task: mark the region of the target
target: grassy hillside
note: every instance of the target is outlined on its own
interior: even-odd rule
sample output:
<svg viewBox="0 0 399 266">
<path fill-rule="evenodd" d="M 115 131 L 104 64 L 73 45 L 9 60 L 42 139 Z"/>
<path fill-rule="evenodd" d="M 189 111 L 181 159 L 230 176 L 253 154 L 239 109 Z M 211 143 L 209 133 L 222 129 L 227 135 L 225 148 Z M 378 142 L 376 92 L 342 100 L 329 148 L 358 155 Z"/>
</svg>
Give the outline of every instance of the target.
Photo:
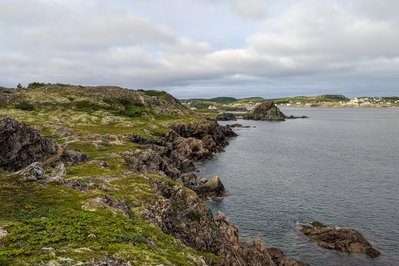
<svg viewBox="0 0 399 266">
<path fill-rule="evenodd" d="M 37 129 L 45 136 L 55 139 L 58 143 L 87 154 L 92 160 L 81 164 L 68 166 L 65 179 L 90 188 L 84 191 L 79 191 L 55 182 L 24 182 L 19 176 L 0 172 L 0 232 L 7 232 L 6 236 L 0 236 L 0 265 L 35 265 L 50 264 L 75 265 L 81 263 L 87 266 L 108 256 L 115 256 L 122 261 L 131 261 L 133 265 L 193 265 L 204 257 L 215 255 L 204 254 L 186 246 L 143 219 L 140 214 L 146 204 L 156 201 L 158 197 L 147 177 L 128 168 L 122 156 L 124 152 L 146 149 L 145 145 L 136 144 L 128 140 L 128 136 L 134 133 L 150 140 L 157 140 L 169 130 L 168 126 L 174 123 L 189 122 L 206 123 L 205 119 L 193 114 L 174 98 L 165 92 L 128 90 L 115 87 L 88 87 L 57 84 L 47 84 L 33 83 L 26 89 L 0 91 L 0 117 L 12 117 Z M 125 213 L 104 203 L 110 197 L 129 206 L 129 211 Z M 165 180 L 173 186 L 183 186 L 159 175 L 152 175 L 152 179 Z M 186 193 L 194 193 L 186 189 Z"/>
</svg>

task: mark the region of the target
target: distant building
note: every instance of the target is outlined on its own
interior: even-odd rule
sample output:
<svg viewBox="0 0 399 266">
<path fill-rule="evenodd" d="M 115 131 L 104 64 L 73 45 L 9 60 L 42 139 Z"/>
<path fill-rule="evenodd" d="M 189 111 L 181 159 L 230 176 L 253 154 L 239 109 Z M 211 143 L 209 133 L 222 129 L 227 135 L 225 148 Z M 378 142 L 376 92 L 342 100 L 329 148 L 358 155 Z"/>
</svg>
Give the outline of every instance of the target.
<svg viewBox="0 0 399 266">
<path fill-rule="evenodd" d="M 217 110 L 218 108 L 217 107 L 213 105 L 209 105 L 208 108 L 210 110 Z"/>
</svg>

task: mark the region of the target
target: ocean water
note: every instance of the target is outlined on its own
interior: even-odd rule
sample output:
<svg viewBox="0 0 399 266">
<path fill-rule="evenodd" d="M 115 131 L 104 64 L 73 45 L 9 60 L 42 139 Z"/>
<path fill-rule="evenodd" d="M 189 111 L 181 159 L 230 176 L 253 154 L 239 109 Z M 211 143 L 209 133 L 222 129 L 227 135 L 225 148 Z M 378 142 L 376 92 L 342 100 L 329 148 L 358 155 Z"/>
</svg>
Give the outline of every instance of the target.
<svg viewBox="0 0 399 266">
<path fill-rule="evenodd" d="M 399 265 L 399 109 L 363 109 L 287 108 L 282 110 L 288 115 L 308 115 L 309 119 L 288 120 L 284 122 L 237 121 L 244 125 L 256 127 L 236 130 L 239 136 L 231 140 L 224 153 L 216 155 L 213 160 L 198 166 L 203 176 L 219 175 L 231 194 L 218 202 L 209 202 L 213 211 L 223 211 L 240 229 L 241 238 L 248 241 L 260 236 L 268 245 L 282 248 L 286 254 L 314 265 Z M 312 241 L 301 235 L 297 230 L 298 223 L 310 222 L 315 220 L 331 225 L 352 227 L 360 231 L 383 254 L 375 259 L 370 259 L 363 255 L 349 255 L 320 248 Z"/>
</svg>

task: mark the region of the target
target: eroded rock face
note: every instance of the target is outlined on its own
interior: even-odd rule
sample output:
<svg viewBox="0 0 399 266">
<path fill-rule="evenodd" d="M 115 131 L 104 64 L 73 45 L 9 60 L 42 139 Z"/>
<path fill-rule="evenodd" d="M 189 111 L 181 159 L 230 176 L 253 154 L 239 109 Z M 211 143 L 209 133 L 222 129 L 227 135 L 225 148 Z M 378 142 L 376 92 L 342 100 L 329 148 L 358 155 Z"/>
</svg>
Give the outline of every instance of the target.
<svg viewBox="0 0 399 266">
<path fill-rule="evenodd" d="M 15 171 L 29 165 L 34 162 L 41 161 L 56 154 L 57 153 L 58 145 L 53 140 L 43 137 L 35 130 L 26 124 L 17 121 L 11 118 L 0 118 L 0 169 L 8 171 Z"/>
<path fill-rule="evenodd" d="M 250 113 L 243 117 L 246 119 L 254 120 L 271 121 L 283 121 L 287 118 L 286 115 L 281 112 L 279 108 L 275 106 L 275 104 L 271 101 L 266 101 L 255 107 Z"/>
<path fill-rule="evenodd" d="M 193 192 L 189 193 L 183 186 L 172 186 L 166 182 L 150 179 L 151 183 L 156 187 L 161 199 L 150 206 L 147 206 L 146 210 L 142 213 L 144 217 L 148 218 L 152 223 L 158 226 L 165 232 L 179 239 L 185 244 L 201 251 L 205 251 L 214 253 L 218 253 L 222 247 L 222 236 L 220 231 L 214 222 L 212 214 L 206 203 L 202 200 Z"/>
<path fill-rule="evenodd" d="M 313 222 L 308 225 L 302 225 L 299 230 L 305 235 L 316 242 L 319 246 L 325 248 L 339 251 L 347 253 L 358 253 L 365 254 L 373 259 L 381 254 L 381 252 L 374 248 L 372 246 L 364 237 L 361 233 L 356 230 L 351 228 L 347 228 L 329 227 L 319 222 Z"/>
<path fill-rule="evenodd" d="M 220 179 L 208 181 L 194 173 L 196 169 L 193 162 L 203 161 L 212 158 L 214 153 L 222 151 L 228 143 L 228 138 L 236 135 L 231 128 L 222 126 L 213 121 L 203 125 L 191 124 L 183 124 L 173 125 L 171 131 L 166 134 L 164 138 L 156 141 L 151 141 L 137 135 L 133 135 L 129 138 L 132 142 L 150 145 L 148 149 L 125 152 L 123 156 L 127 165 L 135 171 L 147 174 L 158 174 L 167 176 L 175 180 L 180 180 L 188 187 L 196 191 L 200 196 L 205 197 L 209 196 L 214 197 L 218 197 L 224 195 L 224 188 Z"/>
<path fill-rule="evenodd" d="M 222 261 L 217 262 L 209 261 L 209 265 L 233 265 L 254 266 L 283 265 L 300 266 L 304 265 L 286 256 L 281 253 L 279 259 L 275 263 L 266 246 L 258 239 L 250 244 L 246 244 L 240 241 L 239 236 L 239 230 L 235 225 L 231 224 L 224 214 L 220 212 L 214 217 L 204 201 L 196 195 L 180 185 L 173 186 L 165 181 L 155 180 L 148 177 L 150 181 L 157 189 L 160 199 L 151 205 L 147 206 L 142 215 L 148 219 L 155 225 L 159 226 L 164 232 L 172 235 L 187 245 L 201 251 L 214 253 L 222 258 Z"/>
</svg>

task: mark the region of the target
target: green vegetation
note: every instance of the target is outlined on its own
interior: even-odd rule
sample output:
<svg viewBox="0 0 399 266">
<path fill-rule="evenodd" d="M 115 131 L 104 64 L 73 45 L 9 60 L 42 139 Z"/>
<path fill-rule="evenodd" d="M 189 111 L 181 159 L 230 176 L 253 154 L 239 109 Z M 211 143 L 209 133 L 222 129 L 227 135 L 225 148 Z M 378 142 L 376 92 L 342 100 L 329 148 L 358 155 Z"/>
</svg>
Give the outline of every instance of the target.
<svg viewBox="0 0 399 266">
<path fill-rule="evenodd" d="M 203 257 L 209 257 L 214 259 L 214 255 L 201 253 L 182 244 L 156 227 L 150 225 L 140 214 L 144 207 L 158 199 L 157 193 L 147 177 L 128 168 L 123 157 L 123 153 L 140 149 L 147 149 L 145 145 L 136 144 L 129 141 L 130 134 L 138 134 L 147 140 L 157 140 L 169 130 L 169 126 L 174 123 L 205 122 L 205 118 L 186 109 L 176 99 L 164 92 L 127 90 L 114 87 L 85 87 L 72 85 L 32 83 L 25 89 L 12 91 L 17 94 L 16 101 L 3 100 L 0 109 L 0 117 L 9 116 L 39 129 L 42 135 L 55 139 L 58 143 L 67 145 L 69 149 L 79 150 L 87 154 L 92 160 L 81 164 L 68 166 L 64 179 L 78 182 L 89 189 L 80 191 L 56 182 L 24 182 L 16 175 L 0 173 L 0 229 L 6 231 L 7 235 L 0 239 L 0 265 L 27 265 L 57 264 L 66 265 L 87 264 L 102 260 L 106 256 L 113 256 L 123 261 L 129 261 L 134 265 L 192 265 Z M 128 206 L 128 213 L 104 203 L 103 197 L 111 198 Z M 194 212 L 189 218 L 195 220 L 199 219 Z M 156 175 L 149 175 L 153 179 L 165 179 Z M 177 185 L 173 180 L 166 181 Z M 49 167 L 46 172 L 53 171 Z"/>
<path fill-rule="evenodd" d="M 33 111 L 35 109 L 33 104 L 30 103 L 26 101 L 24 101 L 17 103 L 15 106 L 15 108 L 22 110 L 29 111 Z"/>
<path fill-rule="evenodd" d="M 3 264 L 10 265 L 48 263 L 52 261 L 60 263 L 67 262 L 71 265 L 81 262 L 89 263 L 94 260 L 100 260 L 106 255 L 114 255 L 122 260 L 131 261 L 135 265 L 151 264 L 186 265 L 193 263 L 192 259 L 199 256 L 197 252 L 179 243 L 173 238 L 161 232 L 159 228 L 152 227 L 135 212 L 131 212 L 128 217 L 119 210 L 107 206 L 100 201 L 96 191 L 85 193 L 54 183 L 26 183 L 15 178 L 2 176 L 0 183 L 2 188 L 0 196 L 0 227 L 6 229 L 8 233 L 6 237 L 0 240 L 4 247 L 0 247 L 0 260 Z M 149 199 L 136 197 L 140 192 L 141 186 L 147 182 L 142 176 L 133 176 L 129 178 L 135 180 L 140 183 L 124 180 L 124 185 L 130 185 L 124 190 L 119 190 L 117 184 L 111 183 L 110 188 L 118 192 L 120 198 L 125 200 L 130 204 L 138 205 L 138 201 L 144 201 Z M 143 191 L 144 194 L 157 195 L 153 192 Z M 131 197 L 133 187 L 136 195 Z M 151 189 L 148 183 L 144 190 Z"/>
<path fill-rule="evenodd" d="M 262 102 L 267 100 L 271 100 L 277 104 L 288 104 L 302 106 L 302 105 L 315 106 L 333 106 L 336 104 L 348 102 L 350 99 L 342 95 L 321 95 L 317 96 L 307 96 L 287 97 L 283 98 L 267 99 L 260 97 L 252 97 L 237 99 L 230 97 L 221 97 L 209 99 L 194 99 L 180 100 L 184 105 L 190 108 L 194 108 L 199 110 L 202 112 L 208 109 L 209 106 L 214 106 L 218 109 L 215 110 L 230 111 L 245 111 L 247 107 L 251 107 Z M 206 112 L 219 112 L 217 111 L 211 111 Z"/>
</svg>

